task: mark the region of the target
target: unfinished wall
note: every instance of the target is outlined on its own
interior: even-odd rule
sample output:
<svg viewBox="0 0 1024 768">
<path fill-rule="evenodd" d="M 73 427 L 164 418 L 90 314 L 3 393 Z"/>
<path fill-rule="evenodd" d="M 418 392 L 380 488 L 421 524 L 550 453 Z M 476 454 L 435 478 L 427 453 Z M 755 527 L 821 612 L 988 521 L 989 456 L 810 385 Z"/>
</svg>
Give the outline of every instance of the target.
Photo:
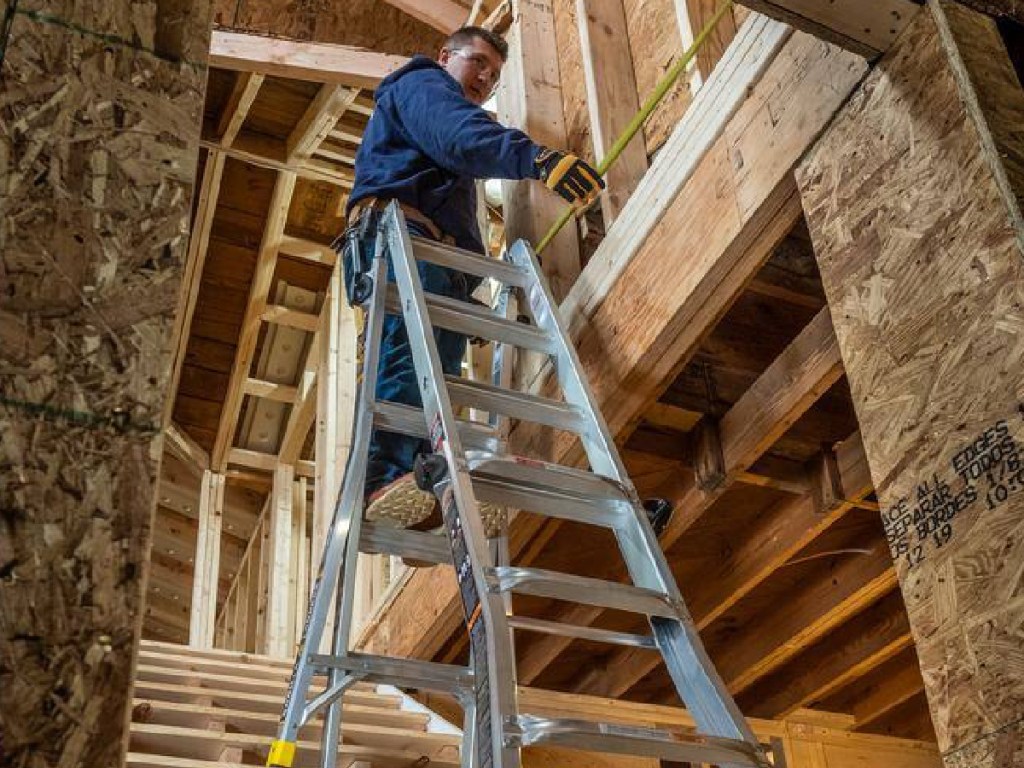
<svg viewBox="0 0 1024 768">
<path fill-rule="evenodd" d="M 209 39 L 209 4 L 204 0 L 144 4 L 109 0 L 82 0 L 72 4 L 9 4 L 2 62 L 4 96 L 0 112 L 0 445 L 0 761 L 4 766 L 111 766 L 119 763 L 145 579 L 175 312 L 186 244 Z"/>
<path fill-rule="evenodd" d="M 1020 460 L 1024 435 L 1024 343 L 1024 232 L 1016 194 L 1024 117 L 1024 97 L 992 22 L 951 4 L 933 2 L 912 23 L 851 100 L 799 172 L 800 187 L 887 532 L 915 638 L 934 724 L 947 766 L 1010 766 L 1024 762 L 1024 668 L 1019 651 L 1024 645 L 1024 578 L 1024 471 Z"/>
</svg>

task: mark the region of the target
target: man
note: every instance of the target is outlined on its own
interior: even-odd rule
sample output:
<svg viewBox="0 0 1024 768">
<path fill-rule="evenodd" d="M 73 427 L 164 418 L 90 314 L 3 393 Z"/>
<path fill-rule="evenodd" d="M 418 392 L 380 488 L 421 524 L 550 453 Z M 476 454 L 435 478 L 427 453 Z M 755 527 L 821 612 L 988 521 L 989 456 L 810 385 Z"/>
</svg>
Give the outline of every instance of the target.
<svg viewBox="0 0 1024 768">
<path fill-rule="evenodd" d="M 592 201 L 604 186 L 596 171 L 574 155 L 541 147 L 520 131 L 500 126 L 481 107 L 495 89 L 508 49 L 504 40 L 487 30 L 467 26 L 449 36 L 436 62 L 420 55 L 383 80 L 375 95 L 376 105 L 357 154 L 355 183 L 349 201 L 344 263 L 350 300 L 366 300 L 357 274 L 372 260 L 376 214 L 394 199 L 400 203 L 412 234 L 453 243 L 464 249 L 485 253 L 477 222 L 476 179 L 539 179 L 571 203 L 584 205 Z M 411 472 L 416 455 L 430 451 L 427 441 L 378 431 L 371 441 L 367 479 L 367 519 L 390 521 L 406 527 L 433 528 L 442 523 L 432 495 L 417 488 Z M 421 400 L 404 323 L 400 317 L 389 316 L 384 320 L 376 399 L 421 406 Z M 421 262 L 418 268 L 424 291 L 466 301 L 480 280 L 463 273 Z M 448 375 L 459 375 L 466 346 L 465 336 L 438 329 L 434 332 L 443 369 Z M 495 533 L 501 512 L 490 507 L 481 510 L 489 536 Z"/>
</svg>

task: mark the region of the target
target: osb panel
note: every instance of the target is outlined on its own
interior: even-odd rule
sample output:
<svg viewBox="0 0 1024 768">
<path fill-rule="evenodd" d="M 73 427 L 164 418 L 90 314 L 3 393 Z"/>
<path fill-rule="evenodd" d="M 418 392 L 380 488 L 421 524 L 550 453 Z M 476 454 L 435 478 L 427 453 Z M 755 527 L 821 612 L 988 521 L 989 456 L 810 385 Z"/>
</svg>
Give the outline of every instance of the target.
<svg viewBox="0 0 1024 768">
<path fill-rule="evenodd" d="M 640 103 L 644 103 L 666 72 L 683 52 L 673 0 L 624 0 L 629 41 L 632 54 Z M 690 85 L 684 74 L 668 92 L 644 128 L 647 151 L 650 156 L 662 145 L 691 102 Z"/>
<path fill-rule="evenodd" d="M 1021 442 L 1024 437 L 1024 335 L 1024 261 L 1012 211 L 1015 199 L 997 184 L 993 170 L 998 159 L 981 140 L 975 113 L 968 111 L 951 62 L 943 48 L 932 13 L 921 13 L 860 89 L 799 171 L 801 192 L 861 426 L 861 430 L 916 641 L 941 750 L 956 750 L 947 765 L 1011 765 L 1021 761 L 1022 740 L 1000 741 L 1024 710 L 1024 579 L 1024 470 Z M 1018 89 L 1002 92 L 1003 99 L 1024 99 Z M 973 746 L 989 741 L 993 749 Z"/>
<path fill-rule="evenodd" d="M 568 148 L 589 162 L 593 162 L 594 156 L 583 71 L 581 46 L 576 9 L 576 0 L 554 0 L 553 7 L 556 37 L 558 41 L 557 52 L 563 104 L 563 108 Z"/>
<path fill-rule="evenodd" d="M 417 53 L 434 54 L 440 49 L 444 38 L 440 33 L 381 0 L 345 0 L 341 2 L 326 0 L 214 0 L 214 16 L 216 24 L 238 30 L 312 41 L 347 44 L 395 54 L 410 55 Z"/>
<path fill-rule="evenodd" d="M 71 5 L 22 1 L 10 14 L 2 70 L 4 96 L 0 112 L 0 404 L 0 599 L 0 763 L 6 766 L 115 766 L 120 760 L 148 552 L 175 311 L 183 263 L 201 112 L 209 17 L 206 0 L 153 3 L 82 0 Z"/>
</svg>

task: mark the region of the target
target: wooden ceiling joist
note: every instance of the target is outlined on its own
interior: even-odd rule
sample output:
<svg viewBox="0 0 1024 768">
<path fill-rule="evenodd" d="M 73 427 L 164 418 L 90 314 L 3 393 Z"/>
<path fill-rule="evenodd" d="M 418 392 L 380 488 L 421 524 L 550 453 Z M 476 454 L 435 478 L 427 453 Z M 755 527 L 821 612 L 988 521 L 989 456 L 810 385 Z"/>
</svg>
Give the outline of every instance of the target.
<svg viewBox="0 0 1024 768">
<path fill-rule="evenodd" d="M 898 590 L 894 590 L 863 612 L 854 616 L 836 630 L 810 647 L 796 658 L 760 680 L 742 694 L 738 701 L 743 711 L 753 716 L 783 717 L 802 707 L 809 707 L 839 690 L 913 644 L 906 610 Z"/>
<path fill-rule="evenodd" d="M 308 158 L 327 136 L 343 113 L 352 106 L 359 94 L 359 89 L 347 88 L 334 84 L 326 84 L 321 87 L 316 96 L 286 141 L 286 156 L 289 163 Z"/>
<path fill-rule="evenodd" d="M 799 593 L 783 603 L 765 606 L 761 613 L 750 619 L 750 629 L 715 655 L 716 667 L 731 692 L 736 695 L 796 655 L 895 588 L 896 574 L 883 536 L 865 542 L 870 548 L 867 553 L 840 554 L 835 557 L 835 565 L 821 571 L 811 583 L 803 585 Z"/>
<path fill-rule="evenodd" d="M 260 88 L 265 78 L 263 74 L 256 72 L 239 72 L 227 104 L 222 112 L 217 128 L 217 136 L 221 145 L 228 148 L 238 134 L 258 94 Z"/>
<path fill-rule="evenodd" d="M 248 449 L 232 447 L 226 456 L 229 463 L 272 473 L 281 462 L 279 456 Z M 309 478 L 315 477 L 315 468 L 312 462 L 304 460 L 298 460 L 294 462 L 296 474 L 302 477 Z"/>
<path fill-rule="evenodd" d="M 450 34 L 465 24 L 470 10 L 451 0 L 386 0 L 389 4 L 446 35 Z"/>
<path fill-rule="evenodd" d="M 406 58 L 343 45 L 295 41 L 216 29 L 212 34 L 210 65 L 219 68 L 308 81 L 343 85 L 356 88 L 373 89 L 386 76 L 406 63 Z"/>
</svg>

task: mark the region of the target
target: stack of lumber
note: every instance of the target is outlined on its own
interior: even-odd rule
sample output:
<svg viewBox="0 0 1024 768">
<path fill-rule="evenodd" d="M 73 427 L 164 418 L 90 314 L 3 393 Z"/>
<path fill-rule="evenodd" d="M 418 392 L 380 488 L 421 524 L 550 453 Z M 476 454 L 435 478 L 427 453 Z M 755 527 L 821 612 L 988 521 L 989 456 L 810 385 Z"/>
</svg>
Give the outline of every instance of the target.
<svg viewBox="0 0 1024 768">
<path fill-rule="evenodd" d="M 200 651 L 180 645 L 143 641 L 138 660 L 126 768 L 206 768 L 210 766 L 265 765 L 268 749 L 275 733 L 291 670 L 291 662 L 264 656 L 217 650 Z M 338 768 L 356 765 L 390 768 L 429 764 L 434 768 L 458 768 L 461 733 L 436 731 L 430 727 L 430 713 L 403 708 L 403 697 L 379 693 L 370 685 L 356 685 L 343 699 L 342 745 L 339 752 Z M 295 768 L 317 765 L 322 723 L 319 717 L 302 730 L 297 747 Z"/>
</svg>

